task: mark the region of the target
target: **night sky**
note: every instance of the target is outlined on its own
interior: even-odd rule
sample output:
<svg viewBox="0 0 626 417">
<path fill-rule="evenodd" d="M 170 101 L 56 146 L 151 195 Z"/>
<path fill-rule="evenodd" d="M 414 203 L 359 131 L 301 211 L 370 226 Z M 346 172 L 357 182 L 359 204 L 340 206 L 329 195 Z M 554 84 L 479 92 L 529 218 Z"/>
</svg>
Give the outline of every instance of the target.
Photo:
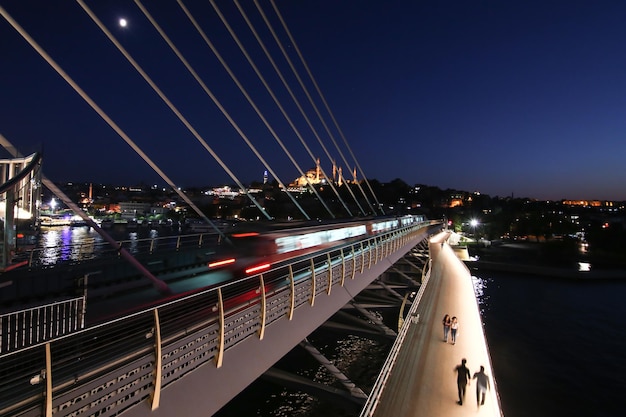
<svg viewBox="0 0 626 417">
<path fill-rule="evenodd" d="M 399 178 L 410 184 L 418 183 L 504 197 L 509 196 L 545 199 L 626 199 L 626 1 L 517 1 L 275 0 L 278 9 L 304 57 L 365 176 L 384 182 Z M 177 184 L 184 187 L 235 183 L 122 55 L 77 2 L 66 0 L 37 1 L 0 0 L 0 4 L 110 117 Z M 97 182 L 111 184 L 166 184 L 95 112 L 4 19 L 0 17 L 0 132 L 25 154 L 43 149 L 45 175 L 55 182 Z M 242 183 L 262 180 L 265 168 L 133 1 L 84 1 Z M 300 174 L 175 0 L 141 2 L 252 144 L 285 184 Z M 315 164 L 208 1 L 184 0 L 183 2 L 302 170 L 309 170 Z M 280 39 L 332 135 L 332 140 L 300 86 L 252 0 L 238 2 L 268 49 L 331 157 L 348 173 L 355 164 L 269 1 L 258 2 Z M 332 163 L 263 52 L 233 1 L 217 0 L 218 7 L 315 156 L 321 159 L 323 168 L 330 174 Z M 129 21 L 125 29 L 118 24 L 121 17 Z"/>
</svg>

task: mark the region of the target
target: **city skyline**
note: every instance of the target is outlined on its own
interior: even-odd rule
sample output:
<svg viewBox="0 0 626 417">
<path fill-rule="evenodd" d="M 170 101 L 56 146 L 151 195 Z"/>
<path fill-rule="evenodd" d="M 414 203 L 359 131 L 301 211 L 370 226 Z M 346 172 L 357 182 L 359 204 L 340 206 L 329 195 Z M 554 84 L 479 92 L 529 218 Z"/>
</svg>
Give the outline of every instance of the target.
<svg viewBox="0 0 626 417">
<path fill-rule="evenodd" d="M 358 162 L 357 176 L 387 182 L 397 178 L 407 182 L 505 197 L 510 195 L 547 200 L 626 200 L 624 160 L 626 153 L 619 134 L 625 130 L 621 86 L 626 85 L 625 33 L 620 29 L 626 13 L 626 5 L 618 2 L 598 5 L 583 1 L 563 3 L 527 2 L 520 4 L 449 2 L 445 4 L 393 1 L 274 2 L 296 42 L 292 45 L 269 0 L 258 2 L 313 95 L 316 90 L 296 56 L 298 46 L 333 114 L 329 116 L 319 95 L 313 100 L 325 119 L 320 122 L 252 1 L 239 2 L 296 95 L 327 150 L 321 146 L 268 61 L 234 2 L 216 2 L 218 8 L 239 38 L 314 155 L 327 170 L 335 160 L 347 175 Z M 77 1 L 36 3 L 3 0 L 0 5 L 176 184 L 184 187 L 234 182 L 100 30 Z M 4 18 L 0 18 L 0 35 L 6 62 L 0 69 L 0 87 L 7 106 L 0 115 L 0 131 L 24 153 L 44 150 L 44 174 L 55 182 L 90 181 L 105 183 L 162 183 L 161 179 L 24 40 Z M 133 1 L 92 2 L 83 2 L 125 48 L 198 133 L 243 183 L 260 180 L 267 167 L 257 158 Z M 301 175 L 178 5 L 145 3 L 145 8 L 181 52 L 240 129 L 286 185 Z M 185 4 L 304 173 L 316 165 L 249 64 L 209 2 Z M 333 116 L 342 132 L 335 129 Z"/>
</svg>

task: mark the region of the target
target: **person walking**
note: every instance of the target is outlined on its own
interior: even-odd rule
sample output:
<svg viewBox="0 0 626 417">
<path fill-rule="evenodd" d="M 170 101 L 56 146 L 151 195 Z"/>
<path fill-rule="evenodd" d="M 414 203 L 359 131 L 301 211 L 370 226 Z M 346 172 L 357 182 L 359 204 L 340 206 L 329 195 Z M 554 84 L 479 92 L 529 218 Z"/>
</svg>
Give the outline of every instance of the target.
<svg viewBox="0 0 626 417">
<path fill-rule="evenodd" d="M 443 341 L 447 343 L 450 330 L 451 323 L 451 319 L 449 315 L 450 314 L 445 314 L 443 320 L 443 334 L 444 336 Z"/>
<path fill-rule="evenodd" d="M 450 328 L 451 332 L 451 338 L 452 344 L 455 344 L 456 340 L 457 333 L 458 329 L 458 321 L 456 316 L 454 317 L 452 317 L 451 322 Z"/>
<path fill-rule="evenodd" d="M 466 388 L 467 385 L 470 384 L 470 374 L 469 370 L 466 366 L 466 362 L 467 362 L 465 358 L 463 358 L 460 365 L 455 366 L 455 371 L 457 374 L 457 384 L 459 400 L 456 404 L 463 405 L 463 401 L 465 396 Z"/>
<path fill-rule="evenodd" d="M 489 388 L 490 390 L 490 384 L 489 377 L 484 372 L 484 366 L 480 366 L 480 370 L 474 374 L 472 379 L 476 379 L 476 393 L 477 405 L 478 409 L 481 405 L 484 405 L 486 393 Z"/>
</svg>

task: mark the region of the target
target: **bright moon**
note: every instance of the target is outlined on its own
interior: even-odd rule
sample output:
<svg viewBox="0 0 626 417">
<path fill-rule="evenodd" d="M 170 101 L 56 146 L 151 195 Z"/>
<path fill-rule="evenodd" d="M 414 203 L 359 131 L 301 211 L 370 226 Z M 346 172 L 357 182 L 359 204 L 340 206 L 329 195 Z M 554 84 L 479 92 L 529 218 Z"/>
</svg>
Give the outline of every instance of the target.
<svg viewBox="0 0 626 417">
<path fill-rule="evenodd" d="M 119 19 L 119 25 L 122 27 L 126 27 L 127 25 L 127 20 L 123 18 Z"/>
</svg>

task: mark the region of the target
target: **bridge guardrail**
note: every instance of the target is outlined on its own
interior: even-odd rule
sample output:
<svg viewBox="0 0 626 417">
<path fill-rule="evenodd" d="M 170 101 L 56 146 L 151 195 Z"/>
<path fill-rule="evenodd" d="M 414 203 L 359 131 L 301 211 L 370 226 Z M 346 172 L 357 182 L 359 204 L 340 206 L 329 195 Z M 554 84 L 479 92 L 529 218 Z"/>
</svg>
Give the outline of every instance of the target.
<svg viewBox="0 0 626 417">
<path fill-rule="evenodd" d="M 409 328 L 413 323 L 413 316 L 419 321 L 419 315 L 415 315 L 431 274 L 430 265 L 430 260 L 427 264 L 428 270 L 425 275 L 418 291 L 409 310 L 408 315 L 411 319 L 404 322 L 381 370 L 365 405 L 360 414 L 360 417 L 369 417 L 373 416 L 388 378 L 394 367 L 397 358 Z"/>
<path fill-rule="evenodd" d="M 20 310 L 0 315 L 0 355 L 11 350 L 16 350 L 80 330 L 84 327 L 84 317 L 85 297 L 81 296 L 48 304 Z"/>
<path fill-rule="evenodd" d="M 200 234 L 185 234 L 139 239 L 128 239 L 118 241 L 118 247 L 113 247 L 106 241 L 97 242 L 93 239 L 71 245 L 37 248 L 28 251 L 28 267 L 41 267 L 52 268 L 56 266 L 82 262 L 98 258 L 104 260 L 119 257 L 119 248 L 123 248 L 134 255 L 146 255 L 165 250 L 175 250 L 193 247 L 214 247 L 220 243 L 220 236 L 216 233 L 204 233 Z"/>
<path fill-rule="evenodd" d="M 151 399 L 153 408 L 158 407 L 161 389 L 199 366 L 211 361 L 220 367 L 227 349 L 250 337 L 263 338 L 265 326 L 283 317 L 290 319 L 299 305 L 315 303 L 315 298 L 331 291 L 333 286 L 342 284 L 345 279 L 354 279 L 357 273 L 371 267 L 408 242 L 428 223 L 408 227 L 316 254 L 309 262 L 296 262 L 256 276 L 233 282 L 144 311 L 25 349 L 0 356 L 0 415 L 40 416 L 55 413 L 74 416 L 86 415 L 113 416 L 142 401 Z"/>
</svg>

